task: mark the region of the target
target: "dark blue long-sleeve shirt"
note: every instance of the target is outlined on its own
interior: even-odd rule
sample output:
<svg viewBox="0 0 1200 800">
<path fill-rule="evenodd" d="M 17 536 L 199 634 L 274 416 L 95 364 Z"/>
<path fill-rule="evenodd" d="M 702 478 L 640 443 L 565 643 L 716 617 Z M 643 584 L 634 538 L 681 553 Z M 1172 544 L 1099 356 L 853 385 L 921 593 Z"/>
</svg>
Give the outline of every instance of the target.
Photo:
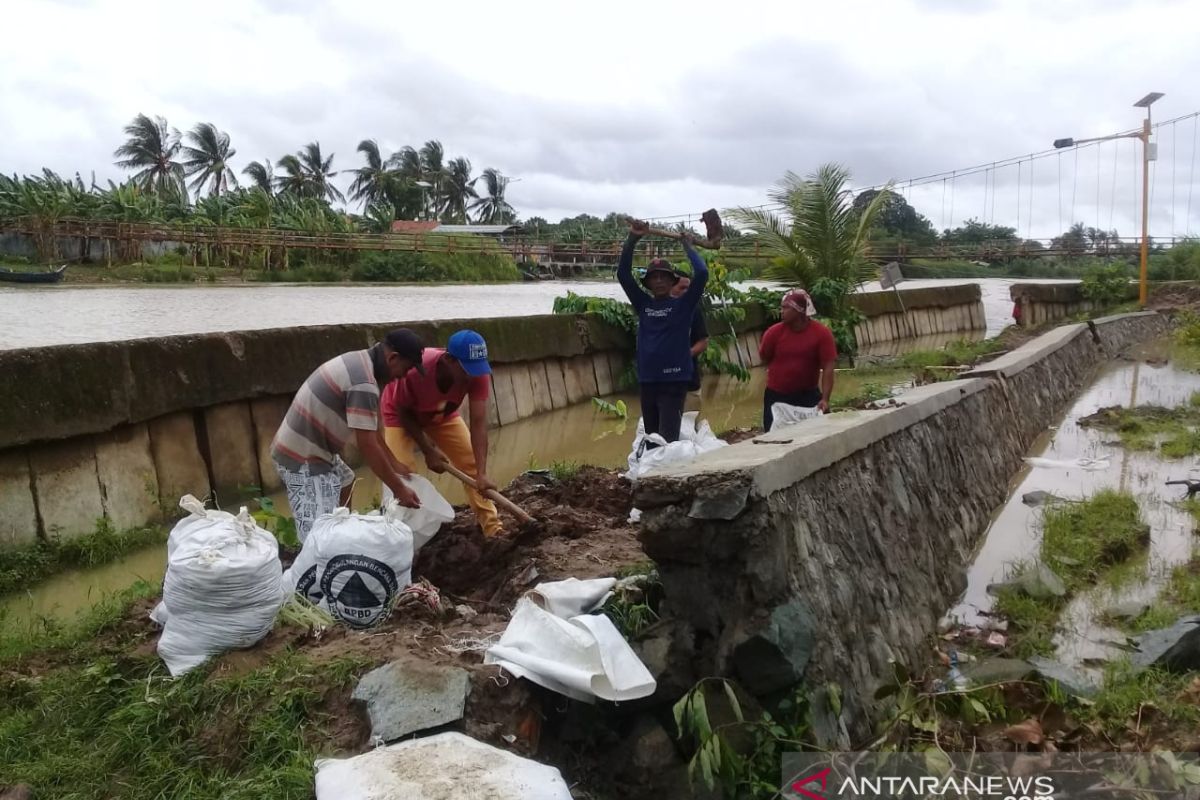
<svg viewBox="0 0 1200 800">
<path fill-rule="evenodd" d="M 699 304 L 708 276 L 707 266 L 702 257 L 685 241 L 684 247 L 693 270 L 691 283 L 685 294 L 678 298 L 655 299 L 642 288 L 633 276 L 632 267 L 634 249 L 640 237 L 630 235 L 626 241 L 618 263 L 617 276 L 638 317 L 637 350 L 637 370 L 639 383 L 690 382 L 693 374 L 690 332 L 695 311 Z"/>
</svg>

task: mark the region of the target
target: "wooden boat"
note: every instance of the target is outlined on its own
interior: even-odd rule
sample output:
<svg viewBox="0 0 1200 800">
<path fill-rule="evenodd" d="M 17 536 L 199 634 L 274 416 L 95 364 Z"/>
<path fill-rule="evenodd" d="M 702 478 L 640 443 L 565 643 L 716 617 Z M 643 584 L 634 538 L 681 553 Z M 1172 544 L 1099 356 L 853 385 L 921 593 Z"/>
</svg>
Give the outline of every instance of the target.
<svg viewBox="0 0 1200 800">
<path fill-rule="evenodd" d="M 0 281 L 19 283 L 59 283 L 63 278 L 68 265 L 64 264 L 57 269 L 43 272 L 24 272 L 0 268 Z"/>
</svg>

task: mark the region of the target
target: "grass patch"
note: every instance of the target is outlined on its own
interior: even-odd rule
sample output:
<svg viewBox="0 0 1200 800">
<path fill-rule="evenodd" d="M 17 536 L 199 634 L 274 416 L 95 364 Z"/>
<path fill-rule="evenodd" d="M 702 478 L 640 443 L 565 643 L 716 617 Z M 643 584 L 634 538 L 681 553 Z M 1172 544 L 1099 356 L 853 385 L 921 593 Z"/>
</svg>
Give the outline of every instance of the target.
<svg viewBox="0 0 1200 800">
<path fill-rule="evenodd" d="M 1181 696 L 1194 679 L 1194 675 L 1176 675 L 1152 668 L 1136 674 L 1126 660 L 1109 664 L 1106 668 L 1101 689 L 1090 705 L 1082 705 L 1077 711 L 1083 721 L 1094 721 L 1119 731 L 1144 707 L 1153 707 L 1173 722 L 1191 725 L 1200 724 L 1200 707 L 1194 701 Z"/>
<path fill-rule="evenodd" d="M 1081 503 L 1055 504 L 1046 509 L 1043 520 L 1042 559 L 1062 577 L 1070 591 L 1095 582 L 1106 568 L 1129 559 L 1148 541 L 1149 527 L 1141 520 L 1137 504 L 1132 494 L 1103 490 Z"/>
<path fill-rule="evenodd" d="M 930 367 L 970 366 L 985 356 L 1002 349 L 1005 345 L 999 340 L 994 338 L 976 341 L 959 340 L 948 343 L 941 350 L 927 350 L 910 352 L 900 357 L 900 363 L 910 369 L 921 370 Z"/>
<path fill-rule="evenodd" d="M 1048 656 L 1053 654 L 1054 648 L 1052 641 L 1058 617 L 1065 604 L 1065 598 L 1035 599 L 1013 591 L 1005 591 L 998 596 L 994 608 L 996 612 L 1003 615 L 1010 623 L 1006 648 L 1018 658 L 1027 658 L 1038 655 Z"/>
<path fill-rule="evenodd" d="M 1143 406 L 1127 408 L 1117 406 L 1105 408 L 1079 421 L 1080 426 L 1113 430 L 1119 435 L 1122 445 L 1132 450 L 1148 451 L 1158 449 L 1166 458 L 1181 458 L 1200 452 L 1200 408 L 1194 395 L 1187 405 L 1172 409 L 1156 406 Z"/>
<path fill-rule="evenodd" d="M 323 730 L 327 720 L 322 712 L 328 692 L 346 686 L 364 663 L 348 659 L 319 664 L 289 653 L 245 674 L 217 678 L 203 667 L 172 681 L 156 658 L 100 658 L 90 663 L 75 663 L 32 677 L 11 673 L 0 679 L 0 785 L 24 782 L 31 784 L 38 796 L 82 798 L 229 798 L 308 797 L 312 792 L 313 757 L 329 745 Z"/>
<path fill-rule="evenodd" d="M 1114 626 L 1132 633 L 1142 633 L 1152 630 L 1168 627 L 1176 622 L 1179 616 L 1179 612 L 1167 606 L 1154 604 L 1135 619 L 1123 623 L 1119 622 Z"/>
<path fill-rule="evenodd" d="M 90 567 L 110 562 L 123 555 L 146 546 L 165 542 L 170 532 L 164 527 L 148 527 L 116 532 L 108 519 L 99 519 L 94 532 L 84 536 L 66 540 L 57 537 L 47 541 L 40 540 L 31 545 L 0 549 L 0 595 L 26 589 L 38 581 L 67 568 Z"/>
</svg>

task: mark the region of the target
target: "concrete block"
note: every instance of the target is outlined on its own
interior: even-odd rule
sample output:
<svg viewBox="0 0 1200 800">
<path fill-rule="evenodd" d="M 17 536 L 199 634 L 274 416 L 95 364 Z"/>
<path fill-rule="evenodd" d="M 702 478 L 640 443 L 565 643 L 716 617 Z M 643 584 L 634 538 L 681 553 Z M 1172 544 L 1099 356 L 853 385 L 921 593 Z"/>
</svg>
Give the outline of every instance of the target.
<svg viewBox="0 0 1200 800">
<path fill-rule="evenodd" d="M 275 435 L 283 421 L 291 402 L 291 398 L 286 396 L 255 399 L 250 402 L 251 416 L 255 434 L 257 458 L 264 493 L 279 491 L 282 487 L 270 453 L 271 444 Z M 343 457 L 350 463 L 354 460 L 361 459 L 361 455 L 356 453 L 344 453 Z"/>
<path fill-rule="evenodd" d="M 536 414 L 536 408 L 529 364 L 524 362 L 510 365 L 510 377 L 512 384 L 518 419 L 524 419 Z"/>
<path fill-rule="evenodd" d="M 469 689 L 469 674 L 461 668 L 440 666 L 413 659 L 390 662 L 366 674 L 353 692 L 352 699 L 365 705 L 372 727 L 371 738 L 391 742 L 413 733 L 454 722 L 462 718 Z"/>
<path fill-rule="evenodd" d="M 261 489 L 261 478 L 259 473 L 253 424 L 248 402 L 235 402 L 210 407 L 203 410 L 206 433 L 207 451 L 218 501 L 227 506 Z"/>
<path fill-rule="evenodd" d="M 167 515 L 174 513 L 180 498 L 187 493 L 200 498 L 207 496 L 210 490 L 208 469 L 200 452 L 193 412 L 177 412 L 149 421 L 148 426 L 152 454 L 156 472 L 162 508 Z"/>
<path fill-rule="evenodd" d="M 546 376 L 549 388 L 549 396 L 555 409 L 564 408 L 571 404 L 564 376 L 563 362 L 557 358 L 551 358 L 544 362 Z"/>
<path fill-rule="evenodd" d="M 760 332 L 753 331 L 748 334 L 748 345 L 750 361 L 751 366 L 756 368 L 762 366 L 762 361 L 759 349 L 761 339 Z"/>
<path fill-rule="evenodd" d="M 145 525 L 161 517 L 158 483 L 151 449 L 148 427 L 144 423 L 119 428 L 106 434 L 98 435 L 95 440 L 97 472 L 106 514 L 117 529 L 122 530 Z"/>
<path fill-rule="evenodd" d="M 513 423 L 519 419 L 517 404 L 513 383 L 511 366 L 505 365 L 496 365 L 493 369 L 493 387 L 496 400 L 499 422 L 501 426 Z"/>
<path fill-rule="evenodd" d="M 528 362 L 528 371 L 532 390 L 535 414 L 540 414 L 553 410 L 554 406 L 552 401 L 547 373 L 547 365 L 545 361 Z"/>
<path fill-rule="evenodd" d="M 490 387 L 487 412 L 489 427 L 495 428 L 500 426 L 496 387 L 493 374 L 493 379 Z"/>
<path fill-rule="evenodd" d="M 28 455 L 25 449 L 14 448 L 0 452 L 0 548 L 31 543 L 37 539 L 38 533 L 37 512 L 33 497 Z"/>
<path fill-rule="evenodd" d="M 598 394 L 601 396 L 607 396 L 612 394 L 614 390 L 614 383 L 608 359 L 608 354 L 604 352 L 593 354 L 592 359 Z"/>
<path fill-rule="evenodd" d="M 608 353 L 609 368 L 612 379 L 614 388 L 614 392 L 622 391 L 621 378 L 625 371 L 627 360 L 621 351 L 611 350 Z M 625 391 L 633 387 L 624 387 Z"/>
<path fill-rule="evenodd" d="M 589 356 L 577 356 L 563 362 L 564 377 L 568 398 L 571 404 L 587 401 L 598 393 L 592 360 Z"/>
<path fill-rule="evenodd" d="M 30 467 L 34 476 L 37 502 L 45 535 L 74 538 L 94 531 L 98 520 L 104 516 L 104 507 L 97 471 L 94 439 L 90 436 L 82 436 L 66 441 L 38 446 L 30 449 Z"/>
</svg>

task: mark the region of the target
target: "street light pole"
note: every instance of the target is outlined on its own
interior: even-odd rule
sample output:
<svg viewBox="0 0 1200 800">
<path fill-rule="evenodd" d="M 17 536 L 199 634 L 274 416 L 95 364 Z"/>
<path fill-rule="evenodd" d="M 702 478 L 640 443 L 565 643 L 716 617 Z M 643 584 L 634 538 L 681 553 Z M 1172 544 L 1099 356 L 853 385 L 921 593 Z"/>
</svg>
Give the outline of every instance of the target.
<svg viewBox="0 0 1200 800">
<path fill-rule="evenodd" d="M 1163 96 L 1162 92 L 1153 91 L 1134 104 L 1134 108 L 1146 108 L 1146 119 L 1141 121 L 1141 269 L 1139 273 L 1138 298 L 1138 305 L 1145 309 L 1148 297 L 1147 278 L 1150 272 L 1150 108 L 1153 103 Z"/>
<path fill-rule="evenodd" d="M 1152 159 L 1151 126 L 1151 117 L 1150 106 L 1163 97 L 1163 93 L 1151 92 L 1133 105 L 1147 110 L 1141 131 L 1080 140 L 1069 138 L 1055 140 L 1054 148 L 1074 147 L 1080 144 L 1105 141 L 1123 138 L 1135 138 L 1141 140 L 1143 149 L 1142 223 L 1139 274 L 1139 305 L 1144 308 L 1148 300 L 1148 224 L 1149 202 L 1149 164 Z"/>
</svg>

